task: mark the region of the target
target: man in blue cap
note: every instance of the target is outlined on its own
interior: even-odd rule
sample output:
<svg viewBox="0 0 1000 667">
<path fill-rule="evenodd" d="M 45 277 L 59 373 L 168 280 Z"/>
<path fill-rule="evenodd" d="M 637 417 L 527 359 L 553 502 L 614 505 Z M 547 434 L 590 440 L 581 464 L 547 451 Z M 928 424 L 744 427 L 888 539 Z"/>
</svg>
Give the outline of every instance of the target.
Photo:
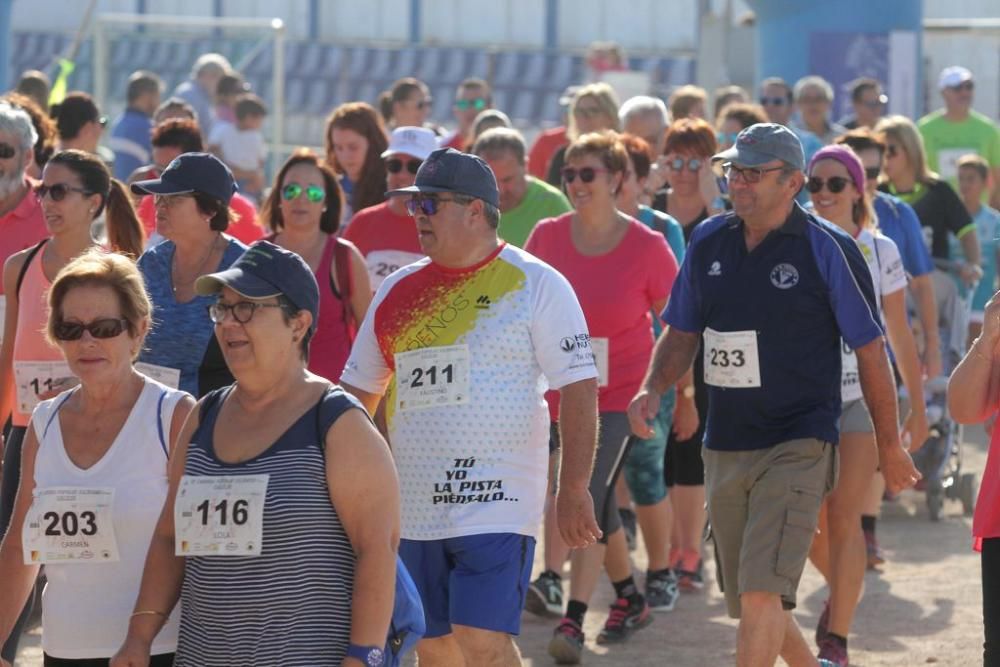
<svg viewBox="0 0 1000 667">
<path fill-rule="evenodd" d="M 588 488 L 596 442 L 597 374 L 584 316 L 571 286 L 558 272 L 523 251 L 498 240 L 499 194 L 494 175 L 482 159 L 450 149 L 437 149 L 421 164 L 413 186 L 388 193 L 406 196 L 426 258 L 392 273 L 380 286 L 361 328 L 340 381 L 373 414 L 383 397 L 388 433 L 399 473 L 402 496 L 402 539 L 399 552 L 421 593 L 428 631 L 417 647 L 421 665 L 509 666 L 522 664 L 511 635 L 517 635 L 532 565 L 534 543 L 546 500 L 549 437 L 544 392 L 548 388 L 561 390 L 563 454 L 557 508 L 562 536 L 573 548 L 591 545 L 601 536 Z"/>
<path fill-rule="evenodd" d="M 720 583 L 725 593 L 729 614 L 740 619 L 737 665 L 773 665 L 779 654 L 791 665 L 814 664 L 814 659 L 790 613 L 817 522 L 821 501 L 836 483 L 841 371 L 841 338 L 856 352 L 864 395 L 875 425 L 881 470 L 893 492 L 912 485 L 920 477 L 899 440 L 895 387 L 888 362 L 870 272 L 852 238 L 797 206 L 794 199 L 803 184 L 804 155 L 798 137 L 784 126 L 765 122 L 742 130 L 734 146 L 712 159 L 724 162 L 734 211 L 708 220 L 696 229 L 663 318 L 670 328 L 658 342 L 645 382 L 628 410 L 632 428 L 640 438 L 652 435 L 648 422 L 659 408 L 661 396 L 691 365 L 702 341 L 709 408 L 703 453 L 709 514 L 717 551 Z"/>
</svg>

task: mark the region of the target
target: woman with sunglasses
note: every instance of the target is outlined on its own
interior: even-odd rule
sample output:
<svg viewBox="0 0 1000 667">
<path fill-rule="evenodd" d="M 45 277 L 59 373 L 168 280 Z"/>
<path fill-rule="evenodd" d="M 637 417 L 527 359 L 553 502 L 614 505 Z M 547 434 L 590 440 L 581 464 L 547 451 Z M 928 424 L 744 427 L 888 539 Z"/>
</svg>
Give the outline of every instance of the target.
<svg viewBox="0 0 1000 667">
<path fill-rule="evenodd" d="M 72 370 L 67 368 L 58 348 L 52 346 L 39 334 L 45 327 L 48 316 L 45 295 L 59 271 L 73 259 L 96 245 L 92 235 L 93 222 L 103 214 L 109 249 L 135 257 L 142 253 L 143 239 L 142 230 L 124 186 L 112 178 L 106 165 L 95 155 L 76 150 L 58 152 L 44 167 L 42 184 L 37 188 L 49 237 L 32 247 L 11 256 L 6 262 L 3 275 L 6 304 L 3 341 L 0 352 L 0 416 L 11 416 L 12 425 L 4 449 L 3 479 L 0 485 L 0 534 L 7 529 L 19 483 L 21 447 L 34 405 L 75 383 Z"/>
<path fill-rule="evenodd" d="M 166 495 L 169 452 L 194 403 L 191 397 L 139 373 L 132 365 L 151 325 L 151 306 L 136 264 L 123 256 L 91 250 L 62 268 L 48 292 L 49 316 L 44 329 L 46 339 L 57 348 L 80 385 L 36 405 L 24 441 L 22 468 L 25 482 L 19 488 L 11 526 L 0 548 L 0 641 L 11 633 L 41 565 L 47 576 L 42 616 L 44 664 L 62 666 L 105 664 L 122 643 L 141 579 L 145 555 Z M 150 666 L 171 666 L 177 641 L 178 614 L 168 618 L 152 646 Z"/>
<path fill-rule="evenodd" d="M 424 258 L 413 219 L 406 209 L 407 196 L 389 196 L 385 201 L 356 213 L 343 237 L 355 245 L 365 257 L 371 291 L 375 292 L 388 275 L 400 268 Z M 401 127 L 393 130 L 388 148 L 382 153 L 386 175 L 384 186 L 387 192 L 408 188 L 415 183 L 416 173 L 423 162 L 437 147 L 437 138 L 431 130 L 418 127 Z"/>
<path fill-rule="evenodd" d="M 156 231 L 166 240 L 149 248 L 138 260 L 154 307 L 153 319 L 156 325 L 150 333 L 139 359 L 151 370 L 197 398 L 213 389 L 230 384 L 232 379 L 212 330 L 207 310 L 210 300 L 194 293 L 194 282 L 201 274 L 230 266 L 247 247 L 225 233 L 230 221 L 229 203 L 236 188 L 231 171 L 215 156 L 205 153 L 185 153 L 174 159 L 157 179 L 134 182 L 131 186 L 132 193 L 153 195 L 156 212 Z"/>
<path fill-rule="evenodd" d="M 839 479 L 837 486 L 824 500 L 818 530 L 809 557 L 830 586 L 830 595 L 816 631 L 820 657 L 842 667 L 847 665 L 847 638 L 862 588 L 867 559 L 860 518 L 872 477 L 878 464 L 873 424 L 862 396 L 857 359 L 844 345 L 842 368 L 842 415 L 840 420 Z M 816 213 L 839 227 L 855 239 L 868 263 L 876 290 L 876 299 L 898 370 L 913 405 L 903 424 L 903 440 L 922 444 L 928 430 L 923 398 L 922 371 L 905 306 L 906 275 L 896 244 L 877 231 L 871 201 L 865 190 L 865 172 L 861 161 L 850 147 L 833 144 L 818 151 L 809 164 L 807 185 Z"/>
<path fill-rule="evenodd" d="M 262 224 L 273 231 L 268 240 L 299 255 L 313 271 L 320 289 L 320 315 L 310 345 L 309 371 L 334 382 L 338 381 L 349 354 L 357 326 L 363 319 L 371 301 L 371 293 L 364 258 L 353 244 L 337 237 L 342 203 L 342 194 L 333 171 L 308 149 L 299 149 L 287 160 L 276 175 L 274 185 L 262 208 Z"/>
<path fill-rule="evenodd" d="M 599 544 L 572 552 L 570 598 L 565 614 L 549 646 L 549 653 L 560 662 L 578 662 L 582 651 L 584 617 L 604 563 L 614 587 L 616 600 L 597 642 L 603 644 L 619 643 L 652 621 L 648 605 L 633 579 L 626 541 L 617 508 L 615 486 L 629 442 L 630 429 L 625 411 L 632 395 L 641 384 L 653 347 L 651 311 L 659 314 L 665 305 L 679 267 L 663 236 L 617 210 L 616 198 L 628 167 L 628 153 L 614 132 L 584 134 L 567 149 L 562 181 L 575 211 L 537 223 L 524 248 L 558 270 L 572 284 L 586 317 L 599 375 L 599 445 L 589 488 L 603 535 Z M 558 422 L 558 400 L 549 400 L 552 421 Z"/>
<path fill-rule="evenodd" d="M 391 88 L 383 92 L 379 97 L 379 107 L 385 123 L 390 128 L 407 126 L 424 127 L 432 107 L 432 100 L 429 88 L 420 80 L 410 77 L 405 77 L 394 82 Z"/>
<path fill-rule="evenodd" d="M 570 102 L 566 132 L 568 143 L 556 150 L 549 163 L 548 172 L 545 180 L 552 185 L 558 187 L 562 185 L 562 170 L 565 165 L 565 156 L 570 143 L 584 134 L 608 130 L 621 131 L 621 123 L 618 112 L 619 102 L 617 95 L 608 83 L 591 83 L 576 90 Z"/>
<path fill-rule="evenodd" d="M 205 396 L 182 429 L 171 461 L 168 495 L 148 549 L 143 577 L 124 644 L 110 663 L 115 667 L 146 667 L 151 645 L 169 615 L 180 606 L 176 667 L 214 665 L 374 665 L 384 651 L 393 610 L 400 522 L 399 485 L 390 451 L 356 398 L 307 370 L 311 336 L 314 332 L 321 295 L 312 271 L 298 255 L 266 241 L 258 241 L 229 270 L 200 277 L 197 292 L 210 300 L 211 319 L 236 383 Z"/>
<path fill-rule="evenodd" d="M 381 156 L 388 146 L 388 136 L 381 116 L 373 107 L 363 102 L 350 102 L 339 106 L 333 111 L 327 121 L 325 131 L 326 162 L 338 176 L 345 199 L 342 215 L 343 225 L 347 226 L 356 212 L 385 201 L 385 170 Z"/>
</svg>

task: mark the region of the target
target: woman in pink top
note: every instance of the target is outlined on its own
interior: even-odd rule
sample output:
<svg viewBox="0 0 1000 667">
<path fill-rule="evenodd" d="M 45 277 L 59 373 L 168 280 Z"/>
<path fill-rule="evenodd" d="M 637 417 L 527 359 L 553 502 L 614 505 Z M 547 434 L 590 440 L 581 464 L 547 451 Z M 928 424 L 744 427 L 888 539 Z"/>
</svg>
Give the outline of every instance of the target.
<svg viewBox="0 0 1000 667">
<path fill-rule="evenodd" d="M 548 651 L 558 660 L 577 661 L 583 644 L 582 620 L 604 562 L 618 598 L 597 641 L 602 644 L 624 641 L 631 632 L 651 622 L 649 607 L 633 581 L 627 547 L 616 506 L 614 488 L 629 441 L 629 428 L 625 413 L 631 396 L 641 383 L 654 346 L 650 311 L 662 312 L 679 267 L 663 236 L 616 209 L 616 197 L 629 164 L 626 150 L 615 132 L 585 134 L 568 147 L 562 182 L 576 211 L 537 223 L 524 248 L 561 272 L 570 281 L 584 310 L 599 374 L 600 441 L 590 488 L 605 543 L 572 553 L 572 579 L 566 616 L 556 630 Z M 558 401 L 549 401 L 555 422 Z"/>
<path fill-rule="evenodd" d="M 363 255 L 354 245 L 336 236 L 343 206 L 342 193 L 334 172 L 309 150 L 299 150 L 288 159 L 277 174 L 273 189 L 261 208 L 262 224 L 273 232 L 267 239 L 300 255 L 313 270 L 320 288 L 320 303 L 318 324 L 310 345 L 309 371 L 337 383 L 348 357 L 357 327 L 364 318 L 372 298 L 367 269 Z"/>
<path fill-rule="evenodd" d="M 21 444 L 36 403 L 52 397 L 74 383 L 60 351 L 46 342 L 42 333 L 48 321 L 46 293 L 57 273 L 73 259 L 95 245 L 91 232 L 92 222 L 104 212 L 109 245 L 113 250 L 136 258 L 143 250 L 143 231 L 125 186 L 113 179 L 104 163 L 95 155 L 77 150 L 65 150 L 54 155 L 44 167 L 42 183 L 37 189 L 49 238 L 8 258 L 4 266 L 3 283 L 7 301 L 2 342 L 0 346 L 0 421 L 11 415 L 13 425 L 3 451 L 3 476 L 0 485 L 0 534 L 6 532 L 19 484 Z M 11 635 L 8 650 L 20 633 L 19 626 Z"/>
<path fill-rule="evenodd" d="M 972 527 L 975 547 L 981 554 L 983 612 L 985 635 L 983 664 L 989 666 L 1000 665 L 1000 428 L 993 427 L 987 462 L 975 510 Z M 953 419 L 964 424 L 981 424 L 1000 410 L 1000 298 L 995 294 L 985 307 L 983 329 L 964 358 L 952 373 L 948 386 L 948 408 Z"/>
</svg>

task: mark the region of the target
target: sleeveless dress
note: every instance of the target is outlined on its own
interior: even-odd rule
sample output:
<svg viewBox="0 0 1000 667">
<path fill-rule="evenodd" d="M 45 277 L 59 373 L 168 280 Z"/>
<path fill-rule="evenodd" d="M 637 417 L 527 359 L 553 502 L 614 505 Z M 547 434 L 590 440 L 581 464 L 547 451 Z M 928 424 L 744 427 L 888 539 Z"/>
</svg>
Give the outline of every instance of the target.
<svg viewBox="0 0 1000 667">
<path fill-rule="evenodd" d="M 217 476 L 270 475 L 264 503 L 261 555 L 252 556 L 187 557 L 181 596 L 182 611 L 175 667 L 207 667 L 227 665 L 296 666 L 340 665 L 349 644 L 355 561 L 353 550 L 339 517 L 330 500 L 326 477 L 324 444 L 327 431 L 346 410 L 363 407 L 339 387 L 331 388 L 268 449 L 248 461 L 229 465 L 216 457 L 212 436 L 220 408 L 233 387 L 210 392 L 202 408 L 200 423 L 189 445 L 185 467 L 186 476 Z"/>
</svg>

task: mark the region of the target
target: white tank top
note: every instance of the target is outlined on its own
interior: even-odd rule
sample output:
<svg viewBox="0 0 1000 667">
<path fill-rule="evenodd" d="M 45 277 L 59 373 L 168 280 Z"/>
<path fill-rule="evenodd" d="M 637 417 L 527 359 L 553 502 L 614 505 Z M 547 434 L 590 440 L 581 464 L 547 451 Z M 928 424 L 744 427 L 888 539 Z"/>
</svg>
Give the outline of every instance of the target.
<svg viewBox="0 0 1000 667">
<path fill-rule="evenodd" d="M 32 422 L 39 444 L 34 475 L 36 492 L 46 487 L 114 488 L 113 524 L 120 560 L 110 563 L 51 564 L 44 566 L 48 581 L 43 594 L 43 650 L 50 656 L 67 659 L 108 658 L 116 652 L 124 640 L 140 586 L 147 550 L 168 491 L 167 456 L 171 421 L 176 404 L 185 394 L 146 377 L 145 385 L 125 423 L 105 455 L 87 470 L 80 469 L 69 458 L 64 447 L 58 412 L 74 389 L 39 404 L 32 415 Z M 176 649 L 180 604 L 152 643 L 152 654 L 173 653 Z"/>
</svg>

